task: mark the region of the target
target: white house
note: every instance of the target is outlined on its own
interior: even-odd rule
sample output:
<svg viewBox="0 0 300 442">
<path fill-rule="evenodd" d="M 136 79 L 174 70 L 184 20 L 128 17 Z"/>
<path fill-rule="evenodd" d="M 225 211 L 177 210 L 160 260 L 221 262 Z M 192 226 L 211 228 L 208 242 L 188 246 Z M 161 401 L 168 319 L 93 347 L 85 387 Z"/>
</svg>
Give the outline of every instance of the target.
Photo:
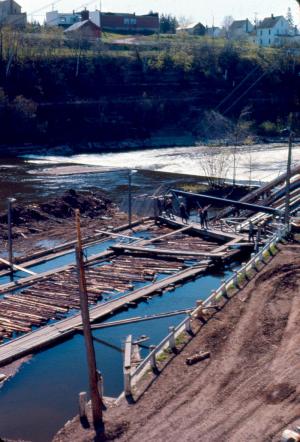
<svg viewBox="0 0 300 442">
<path fill-rule="evenodd" d="M 264 47 L 273 46 L 281 46 L 284 39 L 288 36 L 295 35 L 295 31 L 290 25 L 288 21 L 282 16 L 276 16 L 272 15 L 271 17 L 267 17 L 261 22 L 260 22 L 256 28 L 256 32 L 251 36 L 250 40 L 259 45 Z"/>
<path fill-rule="evenodd" d="M 65 28 L 67 28 L 73 25 L 73 24 L 81 21 L 81 13 L 74 12 L 70 13 L 60 13 L 57 11 L 46 12 L 46 25 L 49 26 L 59 26 Z"/>
</svg>

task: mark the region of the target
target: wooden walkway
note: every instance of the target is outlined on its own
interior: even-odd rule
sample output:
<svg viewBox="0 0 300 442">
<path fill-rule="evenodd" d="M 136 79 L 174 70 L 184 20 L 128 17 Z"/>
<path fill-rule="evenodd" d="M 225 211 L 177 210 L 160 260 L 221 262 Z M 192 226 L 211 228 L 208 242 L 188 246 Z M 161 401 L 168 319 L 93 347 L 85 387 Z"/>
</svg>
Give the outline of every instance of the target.
<svg viewBox="0 0 300 442">
<path fill-rule="evenodd" d="M 205 252 L 185 251 L 178 249 L 174 250 L 157 248 L 152 248 L 142 247 L 131 245 L 122 245 L 118 244 L 109 248 L 118 252 L 123 252 L 127 251 L 132 252 L 137 252 L 142 254 L 158 256 L 172 256 L 179 257 L 181 256 L 188 257 L 215 258 L 223 258 L 226 254 L 225 252 L 215 253 Z"/>
<path fill-rule="evenodd" d="M 158 219 L 162 223 L 172 226 L 177 227 L 188 227 L 192 230 L 196 232 L 200 236 L 207 238 L 213 239 L 214 240 L 223 241 L 227 242 L 235 240 L 240 243 L 245 242 L 246 236 L 241 234 L 237 234 L 233 232 L 227 232 L 215 229 L 210 226 L 206 229 L 201 228 L 200 223 L 190 222 L 189 221 L 188 226 L 182 222 L 180 218 L 176 216 L 173 218 L 169 218 L 160 216 Z"/>
<path fill-rule="evenodd" d="M 0 346 L 0 366 L 3 366 L 24 356 L 50 346 L 73 335 L 78 327 L 82 326 L 81 314 L 76 314 L 75 316 L 44 327 L 15 339 Z M 207 264 L 199 264 L 162 280 L 114 300 L 96 306 L 90 309 L 90 314 L 91 322 L 104 318 L 118 310 L 130 305 L 130 303 L 146 298 L 171 286 L 176 283 L 181 283 L 195 277 L 203 272 L 207 268 Z"/>
</svg>

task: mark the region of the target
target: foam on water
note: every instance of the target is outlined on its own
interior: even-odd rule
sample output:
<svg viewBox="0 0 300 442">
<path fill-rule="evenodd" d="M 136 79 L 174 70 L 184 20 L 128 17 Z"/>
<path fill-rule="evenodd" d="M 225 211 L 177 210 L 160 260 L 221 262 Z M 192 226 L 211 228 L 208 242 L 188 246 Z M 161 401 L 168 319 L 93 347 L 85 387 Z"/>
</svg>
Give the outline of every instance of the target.
<svg viewBox="0 0 300 442">
<path fill-rule="evenodd" d="M 68 156 L 26 156 L 26 162 L 33 164 L 39 164 L 56 165 L 69 163 L 81 165 L 88 165 L 114 168 L 127 167 L 133 169 L 144 169 L 175 173 L 181 173 L 191 175 L 205 175 L 205 169 L 206 156 L 211 148 L 204 146 L 193 146 L 191 147 L 176 147 L 124 152 L 115 152 L 99 154 L 84 154 Z M 279 144 L 274 144 L 270 145 L 259 145 L 238 147 L 236 155 L 237 175 L 237 179 L 242 180 L 256 180 L 267 181 L 279 175 L 286 168 L 287 154 L 287 145 Z M 232 177 L 233 173 L 232 167 L 233 147 L 223 147 L 222 150 L 228 154 L 228 168 L 222 172 L 228 178 Z M 300 147 L 296 145 L 293 149 L 293 163 L 300 163 Z M 213 155 L 217 157 L 218 153 L 213 148 Z"/>
</svg>

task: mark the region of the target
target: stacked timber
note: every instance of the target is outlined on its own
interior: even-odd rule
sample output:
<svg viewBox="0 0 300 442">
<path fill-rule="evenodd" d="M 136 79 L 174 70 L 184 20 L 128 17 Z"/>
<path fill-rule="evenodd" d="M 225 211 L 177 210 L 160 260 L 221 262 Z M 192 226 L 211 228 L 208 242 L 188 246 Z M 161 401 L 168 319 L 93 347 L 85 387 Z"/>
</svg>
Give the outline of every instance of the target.
<svg viewBox="0 0 300 442">
<path fill-rule="evenodd" d="M 157 239 L 154 238 L 158 235 L 155 235 L 151 241 L 152 245 L 157 247 L 161 249 L 173 249 L 177 250 L 184 251 L 196 252 L 205 252 L 212 253 L 214 249 L 218 246 L 217 242 L 199 237 L 190 235 L 189 232 L 177 232 L 171 229 L 165 228 L 159 230 L 159 235 Z M 163 238 L 164 235 L 170 235 L 169 237 Z M 161 235 L 163 237 L 160 239 Z"/>
<path fill-rule="evenodd" d="M 55 274 L 44 280 L 35 283 L 31 286 L 14 293 L 6 294 L 0 301 L 0 342 L 6 338 L 10 338 L 16 334 L 29 332 L 32 328 L 46 324 L 49 320 L 59 320 L 64 318 L 74 310 L 80 310 L 77 274 L 75 268 L 67 271 Z M 86 274 L 88 297 L 89 304 L 94 305 L 105 296 L 117 296 L 134 289 L 134 284 L 151 282 L 161 273 L 170 274 L 178 272 L 185 267 L 184 261 L 180 259 L 171 261 L 160 259 L 139 258 L 123 255 L 115 258 L 109 263 L 102 265 L 100 263 L 86 268 Z"/>
</svg>

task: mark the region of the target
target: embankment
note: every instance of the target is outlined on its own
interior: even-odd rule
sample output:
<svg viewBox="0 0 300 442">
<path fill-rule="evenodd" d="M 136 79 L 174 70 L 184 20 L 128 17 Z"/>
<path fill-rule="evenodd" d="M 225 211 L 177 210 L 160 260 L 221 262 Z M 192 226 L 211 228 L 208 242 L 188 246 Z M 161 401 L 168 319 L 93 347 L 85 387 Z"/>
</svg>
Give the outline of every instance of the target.
<svg viewBox="0 0 300 442">
<path fill-rule="evenodd" d="M 282 246 L 282 250 L 260 274 L 250 282 L 248 286 L 235 297 L 202 328 L 200 333 L 175 357 L 137 403 L 132 405 L 125 403 L 108 411 L 105 416 L 107 439 L 125 441 L 171 441 L 175 438 L 182 441 L 221 441 L 232 442 L 250 440 L 260 442 L 278 441 L 282 430 L 299 419 L 299 375 L 300 371 L 299 350 L 299 315 L 300 273 L 299 244 Z M 88 429 L 83 429 L 76 418 L 55 437 L 54 442 L 95 440 L 93 432 Z M 210 359 L 191 366 L 186 365 L 186 359 L 200 350 L 210 351 L 211 355 Z"/>
</svg>

